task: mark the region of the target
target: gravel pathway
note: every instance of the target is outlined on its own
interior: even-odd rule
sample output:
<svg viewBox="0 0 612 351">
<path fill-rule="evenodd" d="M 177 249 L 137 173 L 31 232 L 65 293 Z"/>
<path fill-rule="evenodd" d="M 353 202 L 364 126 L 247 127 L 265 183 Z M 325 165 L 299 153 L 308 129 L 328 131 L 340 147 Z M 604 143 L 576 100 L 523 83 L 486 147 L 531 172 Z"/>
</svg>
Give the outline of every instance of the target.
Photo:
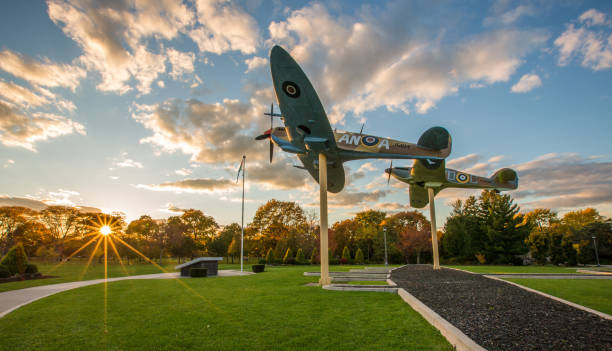
<svg viewBox="0 0 612 351">
<path fill-rule="evenodd" d="M 394 270 L 391 274 L 391 278 L 399 287 L 403 288 L 489 351 L 500 350 L 585 350 L 612 351 L 612 322 L 595 315 L 503 282 L 487 278 L 483 276 L 444 268 L 435 272 L 430 265 L 411 265 Z"/>
</svg>

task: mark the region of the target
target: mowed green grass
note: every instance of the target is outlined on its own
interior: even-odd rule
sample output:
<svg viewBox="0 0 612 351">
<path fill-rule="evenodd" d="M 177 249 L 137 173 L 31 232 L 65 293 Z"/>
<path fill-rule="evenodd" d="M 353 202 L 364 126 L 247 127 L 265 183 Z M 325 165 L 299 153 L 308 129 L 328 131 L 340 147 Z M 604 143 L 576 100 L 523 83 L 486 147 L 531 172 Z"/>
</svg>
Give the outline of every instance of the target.
<svg viewBox="0 0 612 351">
<path fill-rule="evenodd" d="M 444 267 L 455 268 L 477 273 L 501 274 L 508 273 L 524 273 L 528 274 L 545 273 L 558 273 L 577 274 L 576 270 L 580 267 L 562 267 L 550 265 L 511 266 L 500 265 L 444 265 Z"/>
<path fill-rule="evenodd" d="M 512 278 L 507 280 L 575 303 L 612 315 L 612 280 L 602 279 L 527 279 L 518 279 Z"/>
<path fill-rule="evenodd" d="M 317 281 L 318 277 L 304 277 L 302 273 L 312 267 L 266 267 L 266 273 L 241 277 L 222 277 L 174 280 L 133 280 L 108 283 L 108 310 L 105 328 L 104 307 L 104 285 L 100 284 L 64 292 L 36 301 L 17 310 L 0 319 L 0 350 L 190 350 L 453 350 L 444 338 L 396 295 L 384 293 L 328 291 L 304 284 Z"/>
<path fill-rule="evenodd" d="M 5 283 L 0 283 L 0 292 L 38 286 L 84 280 L 99 279 L 104 278 L 104 265 L 97 262 L 92 262 L 87 268 L 86 261 L 81 261 L 73 260 L 62 264 L 43 262 L 32 262 L 37 265 L 39 270 L 43 275 L 54 276 L 54 278 L 36 279 Z M 140 263 L 123 266 L 114 262 L 108 264 L 108 278 L 128 276 L 126 275 L 136 275 L 164 273 L 160 268 L 150 263 Z M 161 267 L 168 272 L 177 272 L 174 268 L 178 263 L 173 261 L 164 262 Z M 218 269 L 240 269 L 240 264 L 228 264 L 220 263 Z M 251 271 L 251 264 L 245 264 L 243 269 Z"/>
</svg>

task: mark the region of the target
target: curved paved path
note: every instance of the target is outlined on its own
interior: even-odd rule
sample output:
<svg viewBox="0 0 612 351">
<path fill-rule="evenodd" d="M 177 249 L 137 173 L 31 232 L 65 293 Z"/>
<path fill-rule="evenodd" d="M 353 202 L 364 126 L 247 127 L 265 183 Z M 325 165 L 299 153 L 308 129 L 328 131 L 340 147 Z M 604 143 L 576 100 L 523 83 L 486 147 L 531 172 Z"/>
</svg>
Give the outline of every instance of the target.
<svg viewBox="0 0 612 351">
<path fill-rule="evenodd" d="M 20 307 L 42 298 L 64 291 L 86 286 L 97 284 L 104 283 L 106 279 L 96 279 L 94 280 L 79 281 L 57 284 L 45 285 L 29 288 L 14 290 L 0 293 L 0 318 Z M 128 276 L 113 278 L 108 278 L 107 282 L 111 282 L 123 280 L 136 279 L 174 279 L 179 277 L 179 272 L 165 273 L 141 275 Z M 249 275 L 255 273 L 249 272 L 243 272 L 232 270 L 218 270 L 218 276 L 228 276 Z"/>
</svg>

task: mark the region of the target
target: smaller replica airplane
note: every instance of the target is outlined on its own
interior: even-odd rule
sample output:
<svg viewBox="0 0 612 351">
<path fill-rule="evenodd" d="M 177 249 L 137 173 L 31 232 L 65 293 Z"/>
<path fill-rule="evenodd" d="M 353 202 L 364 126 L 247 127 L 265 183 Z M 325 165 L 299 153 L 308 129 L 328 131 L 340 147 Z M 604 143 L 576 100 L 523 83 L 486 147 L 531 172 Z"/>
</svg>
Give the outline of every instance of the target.
<svg viewBox="0 0 612 351">
<path fill-rule="evenodd" d="M 445 161 L 425 162 L 416 159 L 412 167 L 390 167 L 384 171 L 389 174 L 389 182 L 391 175 L 401 181 L 409 184 L 410 206 L 416 208 L 423 208 L 429 203 L 428 188 L 434 189 L 434 195 L 443 189 L 448 188 L 485 189 L 494 189 L 498 191 L 515 190 L 518 186 L 518 176 L 515 170 L 507 168 L 500 169 L 489 178 L 473 175 L 452 169 L 445 168 Z"/>
<path fill-rule="evenodd" d="M 296 154 L 304 166 L 295 167 L 307 170 L 314 179 L 319 183 L 319 163 L 322 155 L 326 161 L 327 169 L 327 191 L 337 193 L 343 189 L 345 182 L 343 163 L 347 161 L 372 158 L 379 159 L 422 159 L 426 162 L 438 162 L 450 155 L 452 142 L 448 131 L 441 127 L 433 127 L 424 132 L 417 144 L 357 133 L 333 131 L 323 107 L 312 85 L 298 64 L 285 50 L 278 46 L 274 46 L 271 51 L 270 62 L 273 82 L 277 98 L 282 114 L 275 114 L 272 105 L 270 112 L 265 114 L 271 117 L 271 128 L 255 139 L 258 140 L 270 139 L 270 163 L 273 155 L 273 145 L 279 146 L 283 151 Z M 285 126 L 272 128 L 273 117 L 282 117 Z"/>
</svg>

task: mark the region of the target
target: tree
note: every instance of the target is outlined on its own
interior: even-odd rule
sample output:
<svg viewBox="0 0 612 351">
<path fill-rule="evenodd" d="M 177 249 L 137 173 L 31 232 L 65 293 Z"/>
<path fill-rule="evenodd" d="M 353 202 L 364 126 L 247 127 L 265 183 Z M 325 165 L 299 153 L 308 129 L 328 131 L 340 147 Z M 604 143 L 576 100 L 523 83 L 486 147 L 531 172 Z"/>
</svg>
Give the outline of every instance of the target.
<svg viewBox="0 0 612 351">
<path fill-rule="evenodd" d="M 349 249 L 345 246 L 342 252 L 341 262 L 342 264 L 346 264 L 351 262 L 351 257 Z"/>
<path fill-rule="evenodd" d="M 47 227 L 49 229 L 53 239 L 55 241 L 58 252 L 59 258 L 63 260 L 65 240 L 75 233 L 79 216 L 79 212 L 76 208 L 65 206 L 50 206 L 40 211 L 40 217 L 42 221 Z"/>
<path fill-rule="evenodd" d="M 476 257 L 482 253 L 485 237 L 478 214 L 478 204 L 477 199 L 473 196 L 471 196 L 463 202 L 459 199 L 452 204 L 453 209 L 444 226 L 445 232 L 440 242 L 440 249 L 442 256 L 452 261 L 467 262 L 471 262 L 475 261 Z"/>
<path fill-rule="evenodd" d="M 275 259 L 274 257 L 272 248 L 270 248 L 267 253 L 265 257 L 266 262 L 267 264 L 271 264 L 275 263 Z"/>
<path fill-rule="evenodd" d="M 180 218 L 182 222 L 186 225 L 186 232 L 193 240 L 193 241 L 200 250 L 206 250 L 209 243 L 214 237 L 219 227 L 219 226 L 213 217 L 205 215 L 201 210 L 189 209 L 182 214 Z"/>
<path fill-rule="evenodd" d="M 320 262 L 320 258 L 318 256 L 318 251 L 315 246 L 311 254 L 310 263 L 313 264 L 318 264 Z"/>
<path fill-rule="evenodd" d="M 362 264 L 364 263 L 364 259 L 363 250 L 362 252 L 361 248 L 358 248 L 356 253 L 355 256 L 355 260 L 354 260 L 356 264 Z"/>
<path fill-rule="evenodd" d="M 288 248 L 283 258 L 283 263 L 285 264 L 289 264 L 293 263 L 294 260 L 293 255 L 291 249 L 292 248 Z"/>
<path fill-rule="evenodd" d="M 546 264 L 550 250 L 551 239 L 550 236 L 550 229 L 552 225 L 559 222 L 556 212 L 550 210 L 550 209 L 539 208 L 525 214 L 523 218 L 523 224 L 529 227 L 530 232 L 525 241 L 528 246 L 532 256 L 538 264 Z"/>
<path fill-rule="evenodd" d="M 519 264 L 521 259 L 517 256 L 527 252 L 527 248 L 524 242 L 529 232 L 529 227 L 522 224 L 523 219 L 519 212 L 519 208 L 508 194 L 501 195 L 492 190 L 486 190 L 481 193 L 479 200 L 479 215 L 481 223 L 481 227 L 486 236 L 486 240 L 484 244 L 484 254 L 487 262 L 496 263 L 508 263 Z"/>
<path fill-rule="evenodd" d="M 13 236 L 18 227 L 28 222 L 29 217 L 33 216 L 36 212 L 24 207 L 12 206 L 14 207 L 0 207 L 0 255 L 3 255 L 7 252 L 8 248 L 13 246 L 16 242 Z"/>
<path fill-rule="evenodd" d="M 18 244 L 12 247 L 8 252 L 0 261 L 0 266 L 4 266 L 7 267 L 11 274 L 24 274 L 27 266 L 28 262 L 27 256 L 23 247 L 19 242 Z"/>
<path fill-rule="evenodd" d="M 296 254 L 296 256 L 295 260 L 297 264 L 304 264 L 305 262 L 305 258 L 303 252 L 301 248 L 299 248 Z"/>
<path fill-rule="evenodd" d="M 252 250 L 257 256 L 262 256 L 271 248 L 275 249 L 277 257 L 281 257 L 287 248 L 291 248 L 296 251 L 298 247 L 313 247 L 314 238 L 309 231 L 309 225 L 302 209 L 297 203 L 280 201 L 273 199 L 259 207 L 254 217 L 253 222 L 248 225 L 246 232 L 251 242 L 252 240 Z"/>
<path fill-rule="evenodd" d="M 233 223 L 223 227 L 215 237 L 210 242 L 208 246 L 208 250 L 209 254 L 215 255 L 223 257 L 227 255 L 229 246 L 234 238 L 240 238 L 242 231 L 241 226 L 237 223 Z"/>
<path fill-rule="evenodd" d="M 232 264 L 234 263 L 234 259 L 236 256 L 240 256 L 240 241 L 238 240 L 234 237 L 231 242 L 228 248 L 228 254 L 231 258 L 232 260 Z"/>
<path fill-rule="evenodd" d="M 416 226 L 407 226 L 400 234 L 399 248 L 406 258 L 406 262 L 408 262 L 408 257 L 416 254 L 416 261 L 418 265 L 420 263 L 421 252 L 432 252 L 431 233 L 431 227 L 421 227 L 422 229 L 418 230 Z"/>
</svg>

